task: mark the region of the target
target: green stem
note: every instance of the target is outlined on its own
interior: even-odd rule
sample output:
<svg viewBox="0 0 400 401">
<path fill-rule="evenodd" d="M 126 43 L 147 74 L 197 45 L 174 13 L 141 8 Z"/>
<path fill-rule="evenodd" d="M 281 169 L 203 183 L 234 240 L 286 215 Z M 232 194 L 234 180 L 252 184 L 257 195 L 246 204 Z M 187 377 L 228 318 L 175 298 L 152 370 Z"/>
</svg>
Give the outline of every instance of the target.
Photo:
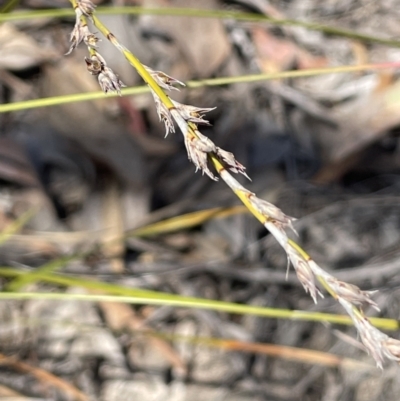
<svg viewBox="0 0 400 401">
<path fill-rule="evenodd" d="M 52 273 L 68 264 L 69 262 L 80 259 L 80 255 L 72 255 L 64 257 L 52 260 L 49 262 L 31 272 L 29 272 L 17 277 L 5 286 L 4 290 L 8 292 L 17 292 L 25 286 L 40 280 L 40 277 L 48 273 Z"/>
<path fill-rule="evenodd" d="M 231 77 L 224 77 L 185 82 L 188 88 L 196 88 L 208 86 L 218 86 L 232 84 L 259 82 L 269 80 L 307 77 L 321 75 L 337 73 L 348 73 L 361 71 L 400 68 L 400 63 L 395 63 L 389 62 L 385 63 L 347 66 L 286 71 L 275 73 L 259 74 Z M 16 111 L 27 109 L 52 106 L 83 101 L 94 100 L 109 97 L 117 97 L 118 93 L 108 93 L 107 95 L 102 91 L 83 93 L 68 95 L 37 99 L 0 105 L 0 113 Z M 122 96 L 136 95 L 149 92 L 148 86 L 125 88 L 121 90 Z"/>
<path fill-rule="evenodd" d="M 328 322 L 334 324 L 352 325 L 352 321 L 349 316 L 329 314 L 317 312 L 292 310 L 253 306 L 213 300 L 182 296 L 168 293 L 132 288 L 80 278 L 75 278 L 57 274 L 47 273 L 38 273 L 36 277 L 45 282 L 65 286 L 83 287 L 89 290 L 101 291 L 115 296 L 53 293 L 14 293 L 0 292 L 0 299 L 57 299 L 61 300 L 74 299 L 94 302 L 95 301 L 121 302 L 137 304 L 168 305 L 172 306 L 205 309 L 238 314 L 247 314 L 272 318 L 308 321 Z M 393 319 L 369 318 L 375 326 L 388 330 L 399 330 L 399 322 Z M 26 273 L 18 269 L 8 268 L 0 268 L 0 276 L 11 278 L 21 277 Z"/>
<path fill-rule="evenodd" d="M 106 15 L 117 15 L 121 14 L 138 15 L 153 15 L 183 17 L 210 18 L 219 19 L 233 19 L 239 21 L 256 22 L 260 23 L 262 22 L 280 26 L 286 25 L 291 26 L 298 26 L 312 30 L 319 31 L 329 35 L 333 35 L 366 42 L 371 43 L 378 43 L 384 45 L 395 47 L 400 47 L 400 41 L 396 40 L 377 37 L 331 26 L 324 25 L 316 23 L 301 21 L 290 19 L 279 19 L 265 16 L 254 13 L 247 13 L 231 11 L 195 9 L 187 8 L 154 8 L 132 7 L 100 7 L 96 9 L 96 13 Z M 5 15 L 0 15 L 0 22 L 30 18 L 69 17 L 75 15 L 71 9 L 58 9 L 56 10 L 43 10 L 26 12 L 22 12 Z"/>
<path fill-rule="evenodd" d="M 129 50 L 119 43 L 115 35 L 111 33 L 105 25 L 95 16 L 93 16 L 93 22 L 95 26 L 109 41 L 115 45 L 120 52 L 121 52 L 142 78 L 151 88 L 157 95 L 165 106 L 170 109 L 175 107 L 170 99 L 159 86 L 151 75 L 137 58 Z"/>
<path fill-rule="evenodd" d="M 10 12 L 19 4 L 19 0 L 8 0 L 0 9 L 0 13 L 8 13 Z"/>
</svg>

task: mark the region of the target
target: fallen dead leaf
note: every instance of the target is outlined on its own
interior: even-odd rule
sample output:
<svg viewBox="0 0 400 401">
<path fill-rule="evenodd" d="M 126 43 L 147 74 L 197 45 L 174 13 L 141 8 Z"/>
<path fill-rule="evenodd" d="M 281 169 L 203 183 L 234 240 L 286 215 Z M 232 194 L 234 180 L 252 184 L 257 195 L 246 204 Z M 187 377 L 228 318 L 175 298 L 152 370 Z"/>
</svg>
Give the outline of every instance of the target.
<svg viewBox="0 0 400 401">
<path fill-rule="evenodd" d="M 11 23 L 4 23 L 0 25 L 0 69 L 4 69 L 8 70 L 17 71 L 37 66 L 47 61 L 53 60 L 60 55 L 58 55 L 51 52 L 38 45 L 34 39 L 26 34 L 20 31 Z"/>
<path fill-rule="evenodd" d="M 294 65 L 299 69 L 318 68 L 326 66 L 329 63 L 325 57 L 317 57 L 296 45 L 295 43 L 289 40 L 276 37 L 263 27 L 254 27 L 252 30 L 252 37 L 257 51 L 260 68 L 267 73 L 277 72 L 289 69 Z"/>
<path fill-rule="evenodd" d="M 400 124 L 400 79 L 392 84 L 392 72 L 387 72 L 381 76 L 375 87 L 368 94 L 336 108 L 333 115 L 338 124 L 338 128 L 333 131 L 327 131 L 322 137 L 320 145 L 326 163 L 313 179 L 316 183 L 326 183 L 333 182 L 341 177 L 348 171 L 362 158 L 367 147 L 385 136 L 389 130 Z"/>
<path fill-rule="evenodd" d="M 157 27 L 157 30 L 165 33 L 167 37 L 172 38 L 179 48 L 184 57 L 186 57 L 190 66 L 191 73 L 200 78 L 210 77 L 217 70 L 230 54 L 231 50 L 231 46 L 224 27 L 222 21 L 215 19 L 211 19 L 190 17 L 180 18 L 168 16 L 147 16 L 140 17 L 144 26 L 151 28 Z M 204 0 L 200 2 L 195 0 L 143 0 L 143 7 L 161 7 L 165 6 L 176 7 L 199 8 L 214 9 L 218 8 L 218 2 L 215 0 Z"/>
</svg>

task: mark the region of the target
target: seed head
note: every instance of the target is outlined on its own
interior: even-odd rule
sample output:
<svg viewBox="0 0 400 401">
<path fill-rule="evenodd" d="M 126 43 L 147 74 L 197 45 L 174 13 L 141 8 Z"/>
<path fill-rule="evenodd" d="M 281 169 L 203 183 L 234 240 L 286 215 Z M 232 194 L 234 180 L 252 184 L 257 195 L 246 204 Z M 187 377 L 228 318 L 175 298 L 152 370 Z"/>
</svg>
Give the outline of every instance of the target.
<svg viewBox="0 0 400 401">
<path fill-rule="evenodd" d="M 98 79 L 100 86 L 105 93 L 112 92 L 117 92 L 120 96 L 121 94 L 121 88 L 127 86 L 122 83 L 122 82 L 119 78 L 112 70 L 112 69 L 104 65 L 102 70 L 98 75 Z"/>
<path fill-rule="evenodd" d="M 186 85 L 182 82 L 168 75 L 161 71 L 155 71 L 149 67 L 145 66 L 144 65 L 145 68 L 150 74 L 160 87 L 167 90 L 175 90 L 179 91 L 180 90 L 172 85 L 174 84 L 178 84 L 182 86 Z"/>
<path fill-rule="evenodd" d="M 166 131 L 165 136 L 166 138 L 170 132 L 173 133 L 175 132 L 174 122 L 170 111 L 165 105 L 159 98 L 157 94 L 152 90 L 151 91 L 155 102 L 157 113 L 158 115 L 160 120 L 164 123 Z"/>
<path fill-rule="evenodd" d="M 184 120 L 188 122 L 191 122 L 195 124 L 200 124 L 209 126 L 211 125 L 208 121 L 203 119 L 204 114 L 215 109 L 216 108 L 202 108 L 189 105 L 182 104 L 176 101 L 172 100 L 175 107 L 179 112 Z"/>
<path fill-rule="evenodd" d="M 235 173 L 239 173 L 243 175 L 250 180 L 249 176 L 245 173 L 246 168 L 236 160 L 233 154 L 233 153 L 226 151 L 218 147 L 216 149 L 216 153 L 220 158 L 227 166 L 229 170 Z"/>
<path fill-rule="evenodd" d="M 212 173 L 208 166 L 208 153 L 213 152 L 215 148 L 214 144 L 211 140 L 200 133 L 201 132 L 196 131 L 197 137 L 192 135 L 186 134 L 185 137 L 185 144 L 187 151 L 189 160 L 192 161 L 196 168 L 196 172 L 200 169 L 203 174 L 207 174 L 210 178 L 217 182 L 218 178 Z"/>
<path fill-rule="evenodd" d="M 119 78 L 113 71 L 113 70 L 106 65 L 105 61 L 101 55 L 97 52 L 89 58 L 85 58 L 85 63 L 86 61 L 88 71 L 93 75 L 97 76 L 101 88 L 105 93 L 112 92 L 116 92 L 121 96 L 121 88 L 125 86 Z"/>
<path fill-rule="evenodd" d="M 298 278 L 306 292 L 309 292 L 315 304 L 317 304 L 317 295 L 321 296 L 322 299 L 323 297 L 322 293 L 318 289 L 315 283 L 315 278 L 307 260 L 295 249 L 288 243 L 286 247 L 286 252 L 288 257 L 292 263 Z"/>
<path fill-rule="evenodd" d="M 89 73 L 93 75 L 98 75 L 103 69 L 105 65 L 104 60 L 98 53 L 96 53 L 89 58 L 85 57 L 85 60 Z"/>
<path fill-rule="evenodd" d="M 339 298 L 339 301 L 346 310 L 352 319 L 357 330 L 360 336 L 361 341 L 370 355 L 374 358 L 378 367 L 382 369 L 384 358 L 388 357 L 391 359 L 397 359 L 389 350 L 385 344 L 390 337 L 375 328 L 363 314 L 360 310 L 356 309 L 351 303 L 343 299 Z"/>
<path fill-rule="evenodd" d="M 70 38 L 71 45 L 69 51 L 64 55 L 68 55 L 71 54 L 74 49 L 81 43 L 84 38 L 84 26 L 81 21 L 80 18 L 77 18 L 75 25 L 71 33 Z"/>
<path fill-rule="evenodd" d="M 335 294 L 339 297 L 341 297 L 352 304 L 358 306 L 362 306 L 363 304 L 367 304 L 371 306 L 378 311 L 380 311 L 378 305 L 369 297 L 377 291 L 363 291 L 358 287 L 354 285 L 338 280 L 332 276 L 325 279 Z"/>
<path fill-rule="evenodd" d="M 387 340 L 383 341 L 383 346 L 386 352 L 389 353 L 389 356 L 385 353 L 390 359 L 395 360 L 398 362 L 400 361 L 400 341 L 389 337 Z"/>
<path fill-rule="evenodd" d="M 85 35 L 83 39 L 85 43 L 88 47 L 95 48 L 97 48 L 97 42 L 101 41 L 100 40 L 95 34 L 89 32 L 89 33 Z"/>
<path fill-rule="evenodd" d="M 79 17 L 83 15 L 87 17 L 92 17 L 94 11 L 96 7 L 90 0 L 77 0 L 77 6 L 76 10 L 75 10 L 78 17 Z"/>
<path fill-rule="evenodd" d="M 288 216 L 282 212 L 283 211 L 271 203 L 264 200 L 260 199 L 253 194 L 249 198 L 252 204 L 258 212 L 267 217 L 282 225 L 283 227 L 287 226 L 291 228 L 295 233 L 295 231 L 291 223 L 296 220 L 295 218 Z"/>
<path fill-rule="evenodd" d="M 97 43 L 99 40 L 95 35 L 91 33 L 86 23 L 83 23 L 80 18 L 77 18 L 73 31 L 71 33 L 70 39 L 71 45 L 69 51 L 64 55 L 69 55 L 83 40 L 87 46 L 94 48 L 97 47 Z"/>
</svg>

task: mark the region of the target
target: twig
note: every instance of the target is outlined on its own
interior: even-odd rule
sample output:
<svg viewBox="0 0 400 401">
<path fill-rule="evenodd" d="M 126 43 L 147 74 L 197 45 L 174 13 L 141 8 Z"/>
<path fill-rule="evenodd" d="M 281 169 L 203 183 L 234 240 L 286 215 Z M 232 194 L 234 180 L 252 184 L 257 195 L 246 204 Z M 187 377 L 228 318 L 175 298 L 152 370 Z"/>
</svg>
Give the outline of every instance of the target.
<svg viewBox="0 0 400 401">
<path fill-rule="evenodd" d="M 0 365 L 4 365 L 9 366 L 21 372 L 29 374 L 33 376 L 47 386 L 49 385 L 57 388 L 72 397 L 76 400 L 83 401 L 88 401 L 88 397 L 73 385 L 60 378 L 45 370 L 28 364 L 20 361 L 14 357 L 10 357 L 0 354 Z"/>
</svg>

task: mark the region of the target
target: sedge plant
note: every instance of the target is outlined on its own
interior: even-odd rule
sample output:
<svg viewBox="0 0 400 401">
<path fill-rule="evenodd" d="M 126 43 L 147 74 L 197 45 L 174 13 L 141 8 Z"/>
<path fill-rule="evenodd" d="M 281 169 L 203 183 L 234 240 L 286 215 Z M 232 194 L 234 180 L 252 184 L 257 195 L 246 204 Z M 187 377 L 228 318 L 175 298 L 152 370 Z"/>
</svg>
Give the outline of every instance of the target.
<svg viewBox="0 0 400 401">
<path fill-rule="evenodd" d="M 176 102 L 166 93 L 177 89 L 175 85 L 185 86 L 182 82 L 160 71 L 156 71 L 142 64 L 95 15 L 95 5 L 89 0 L 70 0 L 75 11 L 76 19 L 70 39 L 71 45 L 68 54 L 72 52 L 82 41 L 87 45 L 89 54 L 85 59 L 88 71 L 96 77 L 102 90 L 106 93 L 113 92 L 120 94 L 121 88 L 125 86 L 114 71 L 109 67 L 97 48 L 98 37 L 89 30 L 88 21 L 119 50 L 147 84 L 153 96 L 159 118 L 165 125 L 166 135 L 174 132 L 177 125 L 183 135 L 189 160 L 194 164 L 196 169 L 216 181 L 221 178 L 231 189 L 248 209 L 275 238 L 287 254 L 288 264 L 292 265 L 305 291 L 309 293 L 315 303 L 323 296 L 322 289 L 330 294 L 345 310 L 350 317 L 366 350 L 374 359 L 378 367 L 382 368 L 385 359 L 400 362 L 400 341 L 390 337 L 372 325 L 362 308 L 367 305 L 379 310 L 379 306 L 370 298 L 374 291 L 362 291 L 359 287 L 339 280 L 319 266 L 300 245 L 287 235 L 288 230 L 294 230 L 292 224 L 295 219 L 287 215 L 276 206 L 262 199 L 247 189 L 232 174 L 241 174 L 248 178 L 245 167 L 237 161 L 233 154 L 221 148 L 200 132 L 199 126 L 210 124 L 203 116 L 213 108 L 201 108 Z"/>
</svg>

